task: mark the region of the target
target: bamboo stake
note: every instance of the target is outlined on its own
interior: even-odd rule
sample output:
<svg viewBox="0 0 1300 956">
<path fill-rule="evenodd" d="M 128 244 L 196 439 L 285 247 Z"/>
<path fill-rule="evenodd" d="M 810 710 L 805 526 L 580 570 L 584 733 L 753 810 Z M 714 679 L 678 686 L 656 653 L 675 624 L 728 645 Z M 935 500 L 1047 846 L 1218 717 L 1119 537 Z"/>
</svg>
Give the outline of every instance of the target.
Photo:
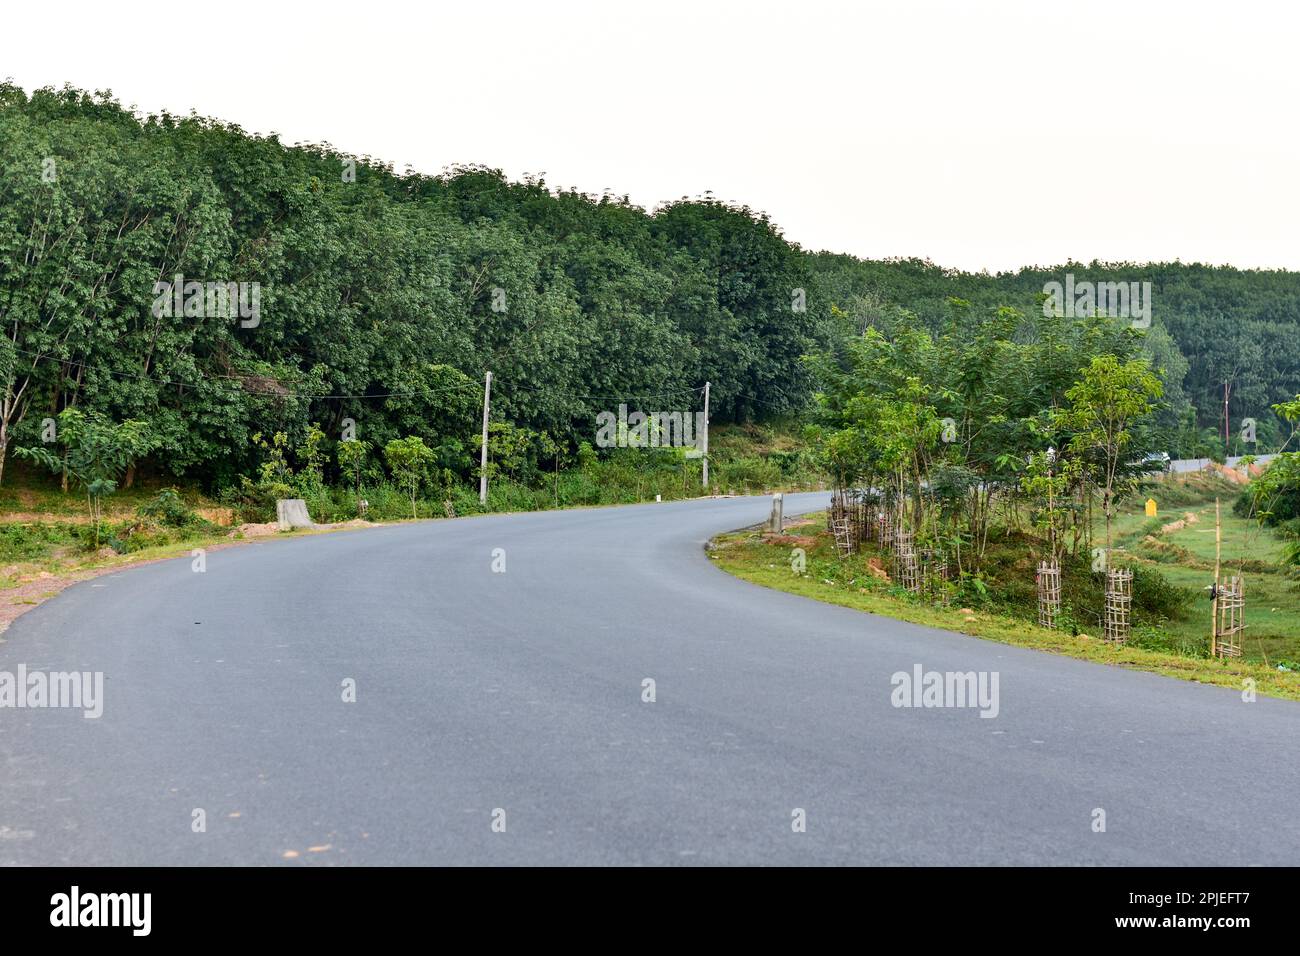
<svg viewBox="0 0 1300 956">
<path fill-rule="evenodd" d="M 1215 528 L 1216 546 L 1216 556 L 1211 608 L 1212 614 L 1210 646 L 1211 658 L 1218 657 L 1218 644 L 1217 640 L 1218 628 L 1218 617 L 1219 593 L 1221 566 L 1221 526 L 1220 499 L 1216 497 L 1216 524 Z"/>
</svg>

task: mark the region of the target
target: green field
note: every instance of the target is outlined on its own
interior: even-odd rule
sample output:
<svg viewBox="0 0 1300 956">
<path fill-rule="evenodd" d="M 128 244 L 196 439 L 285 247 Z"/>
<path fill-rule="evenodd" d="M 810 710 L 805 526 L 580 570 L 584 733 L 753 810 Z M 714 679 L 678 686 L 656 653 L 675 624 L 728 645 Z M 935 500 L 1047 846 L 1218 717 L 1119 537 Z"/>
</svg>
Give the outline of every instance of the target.
<svg viewBox="0 0 1300 956">
<path fill-rule="evenodd" d="M 1214 492 L 1219 492 L 1221 529 L 1222 577 L 1241 574 L 1245 583 L 1247 628 L 1242 644 L 1245 657 L 1268 663 L 1300 661 L 1300 581 L 1279 564 L 1284 545 L 1279 537 L 1256 522 L 1231 513 L 1238 490 L 1206 483 L 1200 490 L 1195 483 L 1173 479 L 1167 491 L 1159 484 L 1148 492 L 1157 501 L 1158 518 L 1146 518 L 1142 501 L 1127 502 L 1112 528 L 1121 560 L 1156 568 L 1173 584 L 1197 592 L 1185 615 L 1171 619 L 1164 625 L 1173 634 L 1209 645 L 1210 603 L 1206 589 L 1213 579 L 1215 560 L 1215 515 Z M 1156 529 L 1184 520 L 1185 526 L 1162 533 Z M 1161 504 L 1162 497 L 1171 501 L 1168 506 Z M 1186 522 L 1187 513 L 1196 520 Z"/>
</svg>

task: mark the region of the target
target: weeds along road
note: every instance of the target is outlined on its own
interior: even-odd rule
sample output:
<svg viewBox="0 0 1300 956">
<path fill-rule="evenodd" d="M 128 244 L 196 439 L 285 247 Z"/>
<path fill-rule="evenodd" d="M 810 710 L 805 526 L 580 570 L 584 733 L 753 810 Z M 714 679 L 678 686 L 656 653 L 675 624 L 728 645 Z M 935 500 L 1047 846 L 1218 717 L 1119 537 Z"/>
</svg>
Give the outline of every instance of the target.
<svg viewBox="0 0 1300 956">
<path fill-rule="evenodd" d="M 1096 665 L 879 618 L 755 587 L 712 568 L 701 546 L 713 534 L 764 520 L 769 500 L 745 498 L 438 521 L 252 545 L 208 554 L 204 574 L 184 558 L 83 582 L 18 620 L 0 645 L 0 671 L 103 671 L 103 716 L 92 720 L 71 709 L 0 709 L 0 864 L 1300 864 L 1300 705 Z M 999 673 L 997 717 L 983 718 L 975 707 L 895 708 L 891 674 L 923 670 Z M 826 494 L 788 497 L 787 512 L 825 507 Z M 505 573 L 492 571 L 496 548 L 504 551 Z M 645 680 L 654 680 L 654 702 L 643 702 Z M 355 681 L 355 702 L 344 702 L 346 681 Z"/>
</svg>

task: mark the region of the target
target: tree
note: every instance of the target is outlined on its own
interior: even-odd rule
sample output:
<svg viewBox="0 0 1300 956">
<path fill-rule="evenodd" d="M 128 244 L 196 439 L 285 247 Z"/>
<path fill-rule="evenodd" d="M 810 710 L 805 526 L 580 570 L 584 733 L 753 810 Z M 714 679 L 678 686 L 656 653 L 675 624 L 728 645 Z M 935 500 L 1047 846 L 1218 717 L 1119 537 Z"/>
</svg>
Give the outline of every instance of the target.
<svg viewBox="0 0 1300 956">
<path fill-rule="evenodd" d="M 96 414 L 85 414 L 74 408 L 63 410 L 58 419 L 58 436 L 67 453 L 57 457 L 46 448 L 38 446 L 15 449 L 15 455 L 44 465 L 56 473 L 71 477 L 86 493 L 88 512 L 94 526 L 95 545 L 98 549 L 103 497 L 114 492 L 122 475 L 136 460 L 149 452 L 153 444 L 147 424 L 137 420 L 129 420 L 116 424 Z"/>
<path fill-rule="evenodd" d="M 418 436 L 409 436 L 403 439 L 394 439 L 385 446 L 384 454 L 395 480 L 407 490 L 411 501 L 413 519 L 418 517 L 416 508 L 418 491 L 427 480 L 429 468 L 435 460 L 435 455 Z"/>
<path fill-rule="evenodd" d="M 1278 528 L 1289 540 L 1285 559 L 1288 563 L 1300 565 L 1300 452 L 1283 450 L 1270 463 L 1265 471 L 1251 482 L 1243 496 L 1234 507 L 1234 511 L 1252 515 L 1265 525 Z M 1300 394 L 1292 401 L 1279 403 L 1272 407 L 1279 417 L 1293 425 L 1293 431 L 1284 448 L 1300 434 Z"/>
<path fill-rule="evenodd" d="M 553 490 L 555 507 L 559 508 L 559 474 L 562 461 L 565 456 L 563 447 L 558 443 L 546 432 L 542 431 L 535 436 L 539 457 L 552 459 L 554 467 L 554 486 Z"/>
<path fill-rule="evenodd" d="M 339 442 L 337 449 L 337 457 L 339 466 L 344 475 L 353 477 L 358 509 L 360 512 L 360 487 L 362 471 L 366 462 L 370 448 L 369 443 L 356 439 Z"/>
<path fill-rule="evenodd" d="M 1106 547 L 1109 552 L 1111 541 L 1111 520 L 1115 511 L 1117 485 L 1121 477 L 1133 472 L 1133 425 L 1154 412 L 1155 402 L 1162 395 L 1162 383 L 1145 360 L 1136 359 L 1121 363 L 1113 354 L 1095 357 L 1082 371 L 1080 380 L 1065 393 L 1070 404 L 1060 415 L 1061 425 L 1075 432 L 1069 444 L 1078 455 L 1092 460 L 1097 485 L 1102 488 L 1102 505 L 1106 531 Z"/>
</svg>

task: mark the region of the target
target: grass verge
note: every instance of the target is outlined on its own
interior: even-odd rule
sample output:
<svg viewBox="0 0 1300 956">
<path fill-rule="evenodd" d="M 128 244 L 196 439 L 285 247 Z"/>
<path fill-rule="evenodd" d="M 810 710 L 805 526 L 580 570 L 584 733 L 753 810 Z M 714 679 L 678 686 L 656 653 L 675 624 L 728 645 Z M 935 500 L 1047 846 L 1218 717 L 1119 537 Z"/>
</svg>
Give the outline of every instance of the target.
<svg viewBox="0 0 1300 956">
<path fill-rule="evenodd" d="M 1115 645 L 1086 634 L 1075 636 L 983 610 L 937 606 L 913 597 L 881 580 L 864 565 L 862 574 L 845 579 L 824 526 L 824 517 L 815 517 L 808 524 L 789 528 L 790 534 L 777 536 L 751 530 L 717 536 L 710 544 L 709 555 L 722 570 L 755 584 L 853 609 L 1008 644 L 1190 681 L 1242 690 L 1247 679 L 1253 679 L 1258 694 L 1300 701 L 1300 674 L 1246 661 L 1225 661 L 1162 652 L 1129 645 Z M 803 574 L 791 570 L 794 548 L 804 549 L 806 565 Z"/>
</svg>

